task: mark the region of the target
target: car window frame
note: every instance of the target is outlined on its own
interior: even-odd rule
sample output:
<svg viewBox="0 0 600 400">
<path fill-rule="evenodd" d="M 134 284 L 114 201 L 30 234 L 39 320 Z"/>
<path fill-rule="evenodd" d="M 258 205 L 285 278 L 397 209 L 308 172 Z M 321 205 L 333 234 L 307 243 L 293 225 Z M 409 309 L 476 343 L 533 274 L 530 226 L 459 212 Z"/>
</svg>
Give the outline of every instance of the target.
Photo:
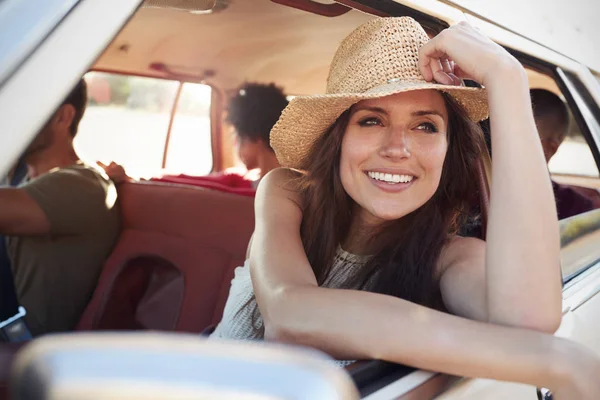
<svg viewBox="0 0 600 400">
<path fill-rule="evenodd" d="M 559 222 L 561 233 L 561 259 L 562 267 L 570 258 L 573 264 L 577 267 L 573 273 L 567 275 L 563 275 L 563 297 L 565 301 L 563 305 L 563 311 L 573 311 L 592 297 L 600 292 L 600 247 L 596 247 L 593 254 L 579 252 L 577 241 L 588 240 L 594 236 L 600 234 L 600 209 L 596 209 L 583 214 L 577 215 Z M 589 282 L 591 278 L 594 282 Z"/>
<path fill-rule="evenodd" d="M 558 86 L 566 100 L 581 133 L 585 139 L 596 162 L 596 166 L 600 173 L 600 109 L 590 93 L 585 94 L 580 92 L 581 88 L 577 88 L 571 80 L 575 77 L 586 91 L 588 87 L 580 77 L 580 73 L 577 68 L 561 67 L 515 50 L 507 48 L 524 66 L 535 69 L 552 77 Z M 589 218 L 589 214 L 599 210 L 595 210 L 587 213 L 577 215 L 559 222 L 561 229 L 561 254 L 565 250 L 566 244 L 563 226 L 571 221 L 583 223 Z M 563 276 L 563 285 L 584 273 L 600 260 L 600 255 L 596 260 L 580 265 L 575 272 Z M 562 264 L 561 273 L 569 268 Z M 579 69 L 586 68 L 578 63 Z"/>
<path fill-rule="evenodd" d="M 600 173 L 600 107 L 594 102 L 588 89 L 584 82 L 580 79 L 576 73 L 557 67 L 556 69 L 557 83 L 568 102 L 575 118 L 592 152 Z"/>
</svg>

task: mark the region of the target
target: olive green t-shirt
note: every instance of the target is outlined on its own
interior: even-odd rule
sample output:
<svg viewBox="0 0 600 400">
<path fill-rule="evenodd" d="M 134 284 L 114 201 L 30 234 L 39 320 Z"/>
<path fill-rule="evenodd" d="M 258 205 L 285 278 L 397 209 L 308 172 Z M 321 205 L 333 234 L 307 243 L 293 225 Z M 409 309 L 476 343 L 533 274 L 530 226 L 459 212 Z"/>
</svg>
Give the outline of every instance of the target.
<svg viewBox="0 0 600 400">
<path fill-rule="evenodd" d="M 74 328 L 91 297 L 97 284 L 102 265 L 114 246 L 119 232 L 120 223 L 116 189 L 113 183 L 91 167 L 80 163 L 69 167 L 54 170 L 26 183 L 21 186 L 46 214 L 51 226 L 49 234 L 38 236 L 15 236 L 7 238 L 9 255 L 19 302 L 27 311 L 26 320 L 34 335 L 69 330 Z"/>
</svg>

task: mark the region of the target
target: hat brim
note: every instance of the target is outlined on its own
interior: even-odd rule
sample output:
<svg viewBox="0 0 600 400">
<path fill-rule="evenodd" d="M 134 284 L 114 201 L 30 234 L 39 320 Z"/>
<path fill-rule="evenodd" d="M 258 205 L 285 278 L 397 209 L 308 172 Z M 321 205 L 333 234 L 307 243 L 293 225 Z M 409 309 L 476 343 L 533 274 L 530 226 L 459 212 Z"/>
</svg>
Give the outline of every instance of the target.
<svg viewBox="0 0 600 400">
<path fill-rule="evenodd" d="M 477 122 L 487 118 L 488 114 L 487 93 L 484 88 L 444 85 L 422 81 L 398 81 L 377 86 L 361 94 L 339 94 L 304 96 L 295 97 L 285 109 L 270 134 L 270 142 L 282 167 L 299 168 L 316 140 L 333 124 L 342 113 L 361 100 L 384 97 L 408 91 L 432 89 L 438 90 L 448 93 L 460 104 L 464 107 L 470 119 Z"/>
</svg>

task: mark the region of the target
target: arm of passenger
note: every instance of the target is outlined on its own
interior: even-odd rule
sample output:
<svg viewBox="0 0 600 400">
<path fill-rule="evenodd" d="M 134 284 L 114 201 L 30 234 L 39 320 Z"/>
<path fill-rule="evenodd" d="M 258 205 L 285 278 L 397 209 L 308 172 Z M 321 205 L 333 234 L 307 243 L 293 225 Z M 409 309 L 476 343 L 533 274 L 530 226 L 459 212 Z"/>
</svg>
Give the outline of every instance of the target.
<svg viewBox="0 0 600 400">
<path fill-rule="evenodd" d="M 0 191 L 0 233 L 7 236 L 28 235 L 41 235 L 50 232 L 50 222 L 43 211 L 39 206 L 28 194 L 25 190 L 14 188 L 2 188 Z"/>
<path fill-rule="evenodd" d="M 13 235 L 70 234 L 77 234 L 94 229 L 95 225 L 100 224 L 100 219 L 106 216 L 102 211 L 114 206 L 116 201 L 116 190 L 110 184 L 106 192 L 100 182 L 94 179 L 101 179 L 89 171 L 77 172 L 70 169 L 64 169 L 42 175 L 17 189 L 1 189 L 0 206 L 0 232 L 7 235 Z M 114 199 L 110 198 L 110 188 L 114 190 Z"/>
<path fill-rule="evenodd" d="M 462 376 L 495 378 L 545 386 L 556 377 L 547 366 L 564 366 L 563 362 L 556 362 L 558 348 L 569 343 L 549 335 L 532 331 L 478 322 L 443 313 L 390 296 L 359 291 L 319 288 L 299 237 L 302 212 L 298 197 L 285 186 L 292 173 L 285 170 L 276 170 L 263 177 L 256 198 L 256 226 L 250 254 L 250 268 L 255 295 L 264 321 L 266 339 L 315 347 L 341 359 L 380 359 Z"/>
</svg>

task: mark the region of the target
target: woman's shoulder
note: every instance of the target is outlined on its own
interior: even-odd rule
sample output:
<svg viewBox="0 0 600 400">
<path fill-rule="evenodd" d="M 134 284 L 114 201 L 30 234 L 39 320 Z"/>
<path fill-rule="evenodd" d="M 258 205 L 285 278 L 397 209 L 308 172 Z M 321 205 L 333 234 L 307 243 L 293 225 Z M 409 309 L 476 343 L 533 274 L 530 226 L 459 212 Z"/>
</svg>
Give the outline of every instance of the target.
<svg viewBox="0 0 600 400">
<path fill-rule="evenodd" d="M 289 182 L 302 177 L 306 175 L 304 172 L 296 169 L 289 168 L 283 167 L 279 167 L 281 168 L 276 168 L 268 172 L 261 180 L 261 186 L 263 183 L 270 184 L 277 183 L 279 184 Z"/>
<path fill-rule="evenodd" d="M 301 193 L 301 179 L 305 176 L 304 172 L 298 170 L 287 168 L 276 168 L 265 175 L 261 180 L 257 189 L 257 199 L 280 197 L 286 198 L 299 204 L 301 200 L 300 191 Z"/>
</svg>

